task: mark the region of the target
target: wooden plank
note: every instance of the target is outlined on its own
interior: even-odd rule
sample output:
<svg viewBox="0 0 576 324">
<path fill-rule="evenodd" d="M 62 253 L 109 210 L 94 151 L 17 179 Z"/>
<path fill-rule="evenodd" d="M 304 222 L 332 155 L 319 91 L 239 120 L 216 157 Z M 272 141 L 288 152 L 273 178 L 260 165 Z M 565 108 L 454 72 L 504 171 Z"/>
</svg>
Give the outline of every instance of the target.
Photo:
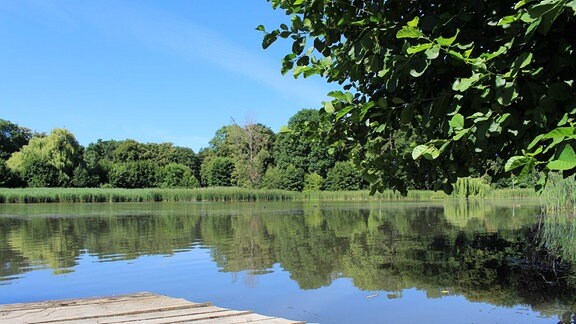
<svg viewBox="0 0 576 324">
<path fill-rule="evenodd" d="M 93 304 L 97 303 L 101 304 L 106 303 L 111 303 L 125 301 L 132 301 L 136 299 L 140 300 L 148 298 L 152 298 L 165 297 L 163 296 L 147 292 L 141 292 L 132 294 L 119 295 L 108 297 L 98 297 L 62 300 L 25 303 L 19 303 L 0 305 L 0 313 L 18 310 L 36 309 L 40 308 L 41 309 L 52 307 Z"/>
<path fill-rule="evenodd" d="M 182 323 L 194 322 L 196 321 L 206 319 L 221 319 L 229 317 L 241 316 L 246 315 L 252 313 L 249 311 L 223 310 L 225 311 L 221 311 L 212 313 L 205 313 L 189 315 L 175 317 L 154 319 L 146 320 L 139 320 L 135 322 L 142 324 L 159 324 Z M 121 322 L 124 323 L 130 323 L 128 322 Z"/>
<path fill-rule="evenodd" d="M 266 316 L 258 314 L 253 313 L 242 316 L 222 318 L 215 319 L 199 320 L 193 323 L 202 324 L 216 324 L 214 323 L 223 324 L 233 324 L 242 323 L 255 322 L 259 324 L 305 324 L 305 322 L 301 322 L 289 320 L 285 319 Z"/>
<path fill-rule="evenodd" d="M 106 323 L 110 324 L 133 323 L 154 324 L 191 322 L 204 323 L 239 323 L 256 322 L 262 324 L 273 324 L 302 323 L 283 319 L 254 314 L 250 311 L 243 311 L 231 310 L 214 306 L 209 303 L 195 303 L 182 299 L 142 292 L 134 294 L 99 298 L 85 298 L 81 299 L 0 305 L 0 324 L 31 323 L 42 324 L 57 323 Z"/>
<path fill-rule="evenodd" d="M 143 313 L 113 316 L 103 316 L 97 317 L 98 323 L 106 323 L 111 324 L 116 323 L 137 322 L 142 323 L 140 322 L 168 319 L 174 321 L 181 317 L 188 316 L 202 315 L 203 316 L 216 316 L 225 311 L 229 311 L 228 309 L 212 306 L 207 306 L 203 307 L 197 307 L 185 309 L 158 311 L 154 311 Z M 90 322 L 88 318 L 86 323 Z M 67 322 L 59 322 L 63 324 Z M 82 323 L 79 320 L 78 323 Z"/>
<path fill-rule="evenodd" d="M 170 310 L 198 307 L 198 304 L 194 304 L 182 299 L 173 299 L 157 296 L 157 298 L 149 298 L 134 300 L 126 300 L 100 303 L 96 300 L 90 304 L 72 305 L 41 308 L 36 308 L 29 310 L 19 310 L 4 314 L 0 313 L 0 320 L 5 321 L 17 320 L 27 322 L 32 322 L 45 323 L 63 321 L 75 318 L 77 319 L 97 317 L 99 316 L 122 315 L 155 311 Z"/>
</svg>

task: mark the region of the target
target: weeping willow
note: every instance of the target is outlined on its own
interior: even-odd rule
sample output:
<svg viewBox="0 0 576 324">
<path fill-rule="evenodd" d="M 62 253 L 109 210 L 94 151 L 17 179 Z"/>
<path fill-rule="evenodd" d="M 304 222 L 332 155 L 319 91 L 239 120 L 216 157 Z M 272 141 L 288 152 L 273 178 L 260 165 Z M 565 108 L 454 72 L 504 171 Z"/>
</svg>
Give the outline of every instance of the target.
<svg viewBox="0 0 576 324">
<path fill-rule="evenodd" d="M 454 189 L 452 195 L 456 197 L 466 198 L 473 197 L 478 198 L 482 198 L 486 197 L 491 190 L 491 186 L 481 178 L 464 177 L 466 178 L 458 178 L 454 185 Z"/>
</svg>

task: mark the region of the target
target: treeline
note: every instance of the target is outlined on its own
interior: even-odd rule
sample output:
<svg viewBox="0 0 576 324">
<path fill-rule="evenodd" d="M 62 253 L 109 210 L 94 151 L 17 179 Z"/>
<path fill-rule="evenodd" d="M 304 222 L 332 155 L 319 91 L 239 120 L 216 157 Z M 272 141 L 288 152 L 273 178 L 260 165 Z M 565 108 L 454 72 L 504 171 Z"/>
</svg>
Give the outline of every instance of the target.
<svg viewBox="0 0 576 324">
<path fill-rule="evenodd" d="M 196 153 L 190 148 L 174 146 L 170 143 L 141 143 L 134 140 L 99 140 L 85 147 L 81 146 L 70 131 L 63 129 L 54 129 L 49 134 L 37 133 L 6 120 L 0 119 L 0 187 L 92 187 L 115 188 L 157 188 L 240 187 L 254 189 L 278 189 L 296 191 L 309 191 L 328 190 L 332 191 L 365 189 L 367 184 L 352 163 L 345 158 L 329 153 L 321 145 L 293 132 L 274 133 L 268 126 L 252 123 L 241 126 L 235 123 L 220 128 L 207 147 Z M 304 120 L 317 120 L 319 115 L 317 110 L 302 110 L 291 118 L 287 127 L 295 127 Z"/>
</svg>

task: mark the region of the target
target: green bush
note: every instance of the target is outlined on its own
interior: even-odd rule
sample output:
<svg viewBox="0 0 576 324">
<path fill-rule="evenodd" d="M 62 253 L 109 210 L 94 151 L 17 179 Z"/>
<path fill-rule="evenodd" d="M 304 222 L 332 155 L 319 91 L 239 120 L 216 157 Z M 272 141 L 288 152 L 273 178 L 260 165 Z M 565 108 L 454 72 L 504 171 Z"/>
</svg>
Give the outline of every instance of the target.
<svg viewBox="0 0 576 324">
<path fill-rule="evenodd" d="M 325 190 L 332 191 L 355 190 L 363 189 L 364 185 L 364 181 L 361 174 L 352 162 L 346 161 L 344 162 L 337 162 L 334 166 L 328 173 L 325 180 Z"/>
<path fill-rule="evenodd" d="M 323 186 L 324 180 L 321 175 L 320 175 L 316 173 L 310 173 L 305 176 L 304 181 L 304 186 L 303 191 L 318 191 L 322 190 Z"/>
<path fill-rule="evenodd" d="M 191 168 L 182 164 L 176 163 L 170 163 L 165 166 L 162 169 L 159 182 L 160 187 L 171 188 L 181 187 L 182 188 L 196 188 L 200 186 L 198 181 L 195 177 Z"/>
<path fill-rule="evenodd" d="M 233 185 L 232 175 L 234 171 L 234 165 L 233 161 L 229 158 L 223 157 L 212 157 L 214 158 L 207 159 L 203 162 L 201 167 L 202 183 L 205 186 L 219 186 L 228 187 Z"/>
<path fill-rule="evenodd" d="M 110 183 L 113 187 L 120 188 L 148 188 L 157 186 L 158 175 L 160 170 L 153 162 L 144 160 L 146 161 L 141 161 L 121 163 L 114 164 L 110 172 Z"/>
</svg>

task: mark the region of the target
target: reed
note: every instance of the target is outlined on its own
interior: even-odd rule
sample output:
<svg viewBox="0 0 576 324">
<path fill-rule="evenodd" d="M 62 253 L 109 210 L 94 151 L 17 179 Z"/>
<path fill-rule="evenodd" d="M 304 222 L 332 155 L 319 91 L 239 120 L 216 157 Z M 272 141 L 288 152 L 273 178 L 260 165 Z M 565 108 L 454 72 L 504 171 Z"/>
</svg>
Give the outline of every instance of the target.
<svg viewBox="0 0 576 324">
<path fill-rule="evenodd" d="M 116 188 L 0 188 L 0 203 L 84 203 L 147 202 L 198 202 L 211 201 L 218 202 L 241 201 L 366 201 L 374 200 L 387 201 L 413 200 L 411 201 L 440 200 L 452 197 L 440 191 L 413 190 L 408 192 L 408 196 L 403 196 L 398 192 L 389 190 L 371 195 L 368 190 L 350 191 L 319 191 L 299 192 L 280 190 L 256 190 L 234 187 L 210 187 L 208 188 L 183 189 L 169 188 L 126 189 Z M 489 198 L 528 198 L 535 197 L 534 192 L 527 189 L 518 189 L 514 190 L 496 190 L 490 192 Z"/>
<path fill-rule="evenodd" d="M 559 173 L 550 173 L 548 177 L 548 181 L 541 195 L 545 209 L 547 214 L 576 214 L 576 184 L 575 175 L 565 178 Z"/>
<path fill-rule="evenodd" d="M 147 188 L 143 189 L 97 188 L 24 188 L 12 189 L 0 188 L 0 203 L 80 203 L 119 202 L 185 202 L 208 201 L 274 201 L 295 200 L 300 193 L 278 190 L 253 190 L 230 187 L 214 187 L 212 188 L 182 189 Z"/>
<path fill-rule="evenodd" d="M 404 200 L 422 200 L 443 199 L 449 197 L 449 196 L 440 191 L 416 190 L 412 190 L 408 192 L 407 196 L 402 196 L 398 191 L 388 190 L 381 192 L 377 192 L 372 196 L 368 190 L 359 190 L 355 191 L 327 191 L 305 192 L 301 193 L 302 197 L 302 200 L 318 200 L 341 201 L 356 201 L 379 200 L 389 201 Z"/>
<path fill-rule="evenodd" d="M 536 191 L 532 188 L 517 188 L 513 189 L 496 189 L 492 190 L 486 194 L 485 198 L 494 199 L 536 199 L 539 197 Z"/>
</svg>

